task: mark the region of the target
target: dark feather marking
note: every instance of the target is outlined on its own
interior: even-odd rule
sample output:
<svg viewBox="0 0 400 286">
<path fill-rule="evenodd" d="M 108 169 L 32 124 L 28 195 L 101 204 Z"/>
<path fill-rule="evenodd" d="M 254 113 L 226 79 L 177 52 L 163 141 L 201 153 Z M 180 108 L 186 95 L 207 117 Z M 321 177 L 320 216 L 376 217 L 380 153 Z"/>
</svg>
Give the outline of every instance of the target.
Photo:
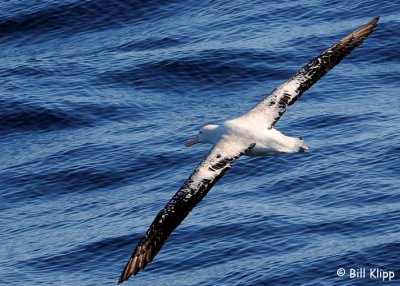
<svg viewBox="0 0 400 286">
<path fill-rule="evenodd" d="M 274 107 L 278 116 L 274 117 L 270 127 L 273 127 L 283 114 L 287 107 L 295 103 L 301 95 L 333 68 L 343 59 L 348 55 L 366 39 L 374 29 L 379 21 L 379 17 L 376 18 L 342 39 L 318 56 L 313 59 L 291 78 L 282 85 L 272 91 L 269 96 L 261 101 L 255 108 L 256 109 L 261 108 L 261 110 L 265 110 L 262 106 L 266 106 L 269 113 Z M 285 85 L 293 81 L 297 81 L 299 83 L 299 87 L 290 95 L 287 90 L 280 90 L 280 88 L 285 88 Z"/>
<path fill-rule="evenodd" d="M 132 275 L 136 275 L 141 270 L 145 268 L 155 257 L 165 243 L 172 232 L 183 220 L 189 213 L 207 194 L 215 183 L 228 171 L 233 160 L 238 158 L 255 146 L 255 142 L 238 155 L 231 158 L 223 158 L 211 167 L 221 169 L 219 174 L 216 174 L 213 180 L 207 179 L 202 179 L 199 183 L 194 182 L 192 178 L 199 168 L 201 168 L 201 163 L 186 181 L 179 191 L 175 194 L 167 204 L 158 214 L 147 231 L 145 235 L 140 241 L 136 247 L 131 257 L 120 276 L 118 284 L 126 280 Z M 211 150 L 208 156 L 213 152 Z"/>
</svg>

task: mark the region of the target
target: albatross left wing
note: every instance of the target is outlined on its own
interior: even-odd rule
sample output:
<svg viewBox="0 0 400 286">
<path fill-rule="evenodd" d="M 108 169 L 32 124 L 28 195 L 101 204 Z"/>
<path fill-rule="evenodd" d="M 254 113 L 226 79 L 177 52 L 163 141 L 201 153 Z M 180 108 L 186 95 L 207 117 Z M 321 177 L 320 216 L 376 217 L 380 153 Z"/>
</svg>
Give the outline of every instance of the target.
<svg viewBox="0 0 400 286">
<path fill-rule="evenodd" d="M 209 153 L 193 172 L 180 189 L 157 215 L 144 236 L 139 242 L 124 269 L 119 279 L 119 283 L 129 279 L 130 275 L 135 275 L 141 270 L 145 268 L 153 259 L 160 250 L 172 232 L 184 219 L 195 206 L 203 199 L 213 186 L 224 174 L 230 167 L 233 161 L 255 146 L 255 144 L 243 144 L 233 139 L 225 137 L 212 148 Z"/>
<path fill-rule="evenodd" d="M 268 128 L 272 128 L 286 110 L 287 106 L 292 105 L 300 96 L 357 47 L 367 38 L 376 26 L 379 20 L 379 16 L 368 23 L 364 25 L 338 42 L 318 56 L 312 60 L 291 78 L 279 86 L 268 96 L 247 113 L 242 116 L 246 118 L 251 117 L 257 120 L 263 120 L 268 126 Z"/>
</svg>

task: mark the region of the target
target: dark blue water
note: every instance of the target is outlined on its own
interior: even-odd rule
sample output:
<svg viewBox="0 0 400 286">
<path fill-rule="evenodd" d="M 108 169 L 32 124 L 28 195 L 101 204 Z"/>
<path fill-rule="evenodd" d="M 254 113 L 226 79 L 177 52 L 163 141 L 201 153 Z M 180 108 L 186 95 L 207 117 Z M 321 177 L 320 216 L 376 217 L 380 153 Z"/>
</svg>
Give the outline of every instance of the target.
<svg viewBox="0 0 400 286">
<path fill-rule="evenodd" d="M 304 137 L 311 152 L 260 158 L 241 158 L 174 233 L 154 261 L 141 273 L 125 284 L 132 285 L 382 285 L 382 279 L 349 278 L 350 268 L 378 268 L 395 272 L 397 280 L 386 285 L 400 285 L 400 56 L 400 3 L 395 1 L 156 1 L 23 0 L 0 3 L 0 285 L 115 285 L 134 247 L 157 213 L 177 190 L 208 150 L 209 146 L 184 147 L 182 143 L 206 123 L 218 123 L 244 113 L 277 85 L 288 78 L 313 57 L 358 27 L 379 15 L 382 19 L 371 37 L 302 97 L 277 124 L 277 128 L 288 135 Z M 335 274 L 340 266 L 348 272 L 343 278 Z"/>
</svg>

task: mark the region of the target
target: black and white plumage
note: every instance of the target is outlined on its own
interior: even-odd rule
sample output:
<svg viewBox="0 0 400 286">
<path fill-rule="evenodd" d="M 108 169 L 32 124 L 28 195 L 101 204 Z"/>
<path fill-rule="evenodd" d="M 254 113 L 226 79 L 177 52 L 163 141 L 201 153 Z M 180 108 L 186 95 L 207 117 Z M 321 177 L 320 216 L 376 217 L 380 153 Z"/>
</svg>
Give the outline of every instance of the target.
<svg viewBox="0 0 400 286">
<path fill-rule="evenodd" d="M 202 128 L 196 137 L 187 141 L 186 145 L 190 146 L 197 143 L 210 143 L 215 145 L 183 185 L 156 217 L 144 236 L 139 242 L 121 275 L 119 281 L 121 283 L 144 268 L 150 263 L 162 247 L 172 232 L 198 203 L 203 199 L 213 186 L 231 166 L 234 160 L 243 155 L 250 156 L 263 156 L 276 153 L 304 152 L 308 150 L 301 138 L 287 137 L 273 127 L 286 110 L 287 106 L 291 105 L 309 88 L 365 40 L 377 25 L 379 16 L 341 40 L 311 61 L 291 78 L 276 88 L 264 99 L 247 113 L 238 118 L 224 122 L 220 125 L 208 125 Z"/>
</svg>

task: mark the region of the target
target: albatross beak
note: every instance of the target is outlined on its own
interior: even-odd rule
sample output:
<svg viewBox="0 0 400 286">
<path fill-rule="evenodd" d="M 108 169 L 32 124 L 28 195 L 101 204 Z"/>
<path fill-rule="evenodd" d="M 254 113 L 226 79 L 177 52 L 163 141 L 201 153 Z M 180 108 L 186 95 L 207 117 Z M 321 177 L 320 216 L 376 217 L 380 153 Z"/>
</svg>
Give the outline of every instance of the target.
<svg viewBox="0 0 400 286">
<path fill-rule="evenodd" d="M 189 147 L 195 144 L 199 143 L 199 140 L 197 136 L 194 136 L 196 137 L 190 139 L 186 141 L 185 146 L 188 147 Z"/>
</svg>

